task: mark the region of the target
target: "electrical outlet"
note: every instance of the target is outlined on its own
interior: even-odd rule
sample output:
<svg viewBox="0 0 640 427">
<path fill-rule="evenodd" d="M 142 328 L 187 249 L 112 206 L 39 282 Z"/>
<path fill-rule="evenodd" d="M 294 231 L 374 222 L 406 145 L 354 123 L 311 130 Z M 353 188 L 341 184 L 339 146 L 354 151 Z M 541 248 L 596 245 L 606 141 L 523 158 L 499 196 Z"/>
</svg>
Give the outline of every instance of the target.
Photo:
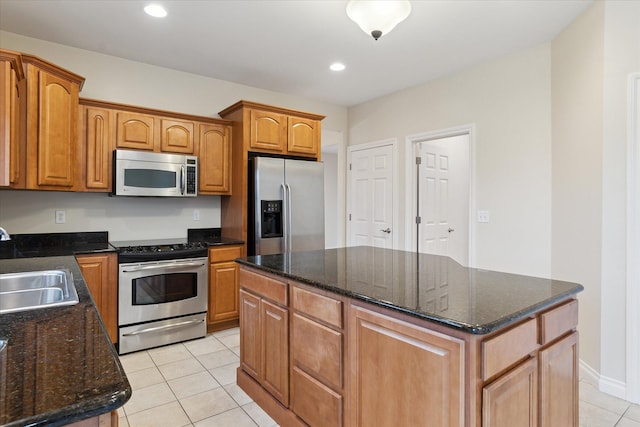
<svg viewBox="0 0 640 427">
<path fill-rule="evenodd" d="M 55 213 L 55 223 L 58 224 L 62 224 L 66 223 L 66 211 L 62 210 L 56 210 Z"/>
<path fill-rule="evenodd" d="M 477 221 L 480 223 L 489 223 L 490 221 L 490 215 L 489 211 L 478 211 L 477 214 Z"/>
<path fill-rule="evenodd" d="M 200 219 L 200 213 L 197 209 L 193 211 L 193 220 L 195 221 L 199 221 Z"/>
</svg>

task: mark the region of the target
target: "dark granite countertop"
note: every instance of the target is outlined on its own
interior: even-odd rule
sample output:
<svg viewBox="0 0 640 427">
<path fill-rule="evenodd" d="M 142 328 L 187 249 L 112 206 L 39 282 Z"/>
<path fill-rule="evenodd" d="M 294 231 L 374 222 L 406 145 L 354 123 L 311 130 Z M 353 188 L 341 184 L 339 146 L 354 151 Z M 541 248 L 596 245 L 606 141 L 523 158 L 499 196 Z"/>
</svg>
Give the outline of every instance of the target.
<svg viewBox="0 0 640 427">
<path fill-rule="evenodd" d="M 249 257 L 236 260 L 240 264 L 252 267 L 340 294 L 474 334 L 485 334 L 506 326 L 583 290 L 583 286 L 574 283 L 470 268 L 465 267 L 447 257 L 368 247 L 353 247 L 324 250 Z"/>
<path fill-rule="evenodd" d="M 94 253 L 109 252 L 115 252 L 116 250 L 108 241 L 108 232 L 78 232 L 56 233 L 20 234 L 12 235 L 12 240 L 0 242 L 0 259 L 18 258 L 63 256 Z"/>
<path fill-rule="evenodd" d="M 80 303 L 70 306 L 46 308 L 0 315 L 0 338 L 8 341 L 7 347 L 0 354 L 0 426 L 60 426 L 109 412 L 120 407 L 130 398 L 132 391 L 118 357 L 92 300 L 74 256 L 60 256 L 0 260 L 0 273 L 66 268 L 72 272 Z"/>
</svg>

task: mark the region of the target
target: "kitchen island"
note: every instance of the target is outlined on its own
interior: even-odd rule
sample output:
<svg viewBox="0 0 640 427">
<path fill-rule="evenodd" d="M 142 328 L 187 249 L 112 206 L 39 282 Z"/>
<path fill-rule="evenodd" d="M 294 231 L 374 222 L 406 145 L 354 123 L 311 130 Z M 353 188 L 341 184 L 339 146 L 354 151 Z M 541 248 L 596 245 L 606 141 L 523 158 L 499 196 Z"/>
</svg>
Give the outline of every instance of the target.
<svg viewBox="0 0 640 427">
<path fill-rule="evenodd" d="M 237 384 L 281 425 L 351 426 L 578 426 L 578 371 L 577 294 L 584 288 L 578 284 L 463 267 L 448 257 L 366 247 L 356 247 L 240 258 L 240 366 L 237 373 Z"/>
<path fill-rule="evenodd" d="M 43 308 L 25 311 L 0 314 L 0 339 L 5 340 L 7 345 L 0 353 L 0 426 L 60 426 L 80 422 L 82 426 L 117 425 L 117 418 L 113 411 L 121 406 L 130 398 L 132 391 L 104 325 L 95 306 L 76 260 L 73 256 L 44 257 L 0 260 L 0 273 L 13 273 L 39 270 L 66 269 L 71 272 L 79 300 L 78 304 L 67 306 Z"/>
</svg>

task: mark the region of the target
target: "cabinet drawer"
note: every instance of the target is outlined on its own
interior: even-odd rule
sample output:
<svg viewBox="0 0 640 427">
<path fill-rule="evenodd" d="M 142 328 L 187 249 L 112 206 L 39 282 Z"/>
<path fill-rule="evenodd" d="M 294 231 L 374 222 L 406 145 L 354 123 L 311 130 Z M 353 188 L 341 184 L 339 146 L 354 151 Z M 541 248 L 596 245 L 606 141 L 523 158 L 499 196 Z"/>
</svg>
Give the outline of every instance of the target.
<svg viewBox="0 0 640 427">
<path fill-rule="evenodd" d="M 252 272 L 247 270 L 241 269 L 240 272 L 240 286 L 254 292 L 263 297 L 285 306 L 288 304 L 287 289 L 286 283 L 258 274 Z"/>
<path fill-rule="evenodd" d="M 577 327 L 578 319 L 578 304 L 577 300 L 572 300 L 572 301 L 545 313 L 540 316 L 540 341 L 541 345 L 544 345 Z"/>
<path fill-rule="evenodd" d="M 293 350 L 293 363 L 301 367 L 331 387 L 338 390 L 342 388 L 342 362 L 343 358 L 342 345 L 342 333 L 336 331 L 298 314 L 294 312 L 293 316 L 291 345 Z"/>
<path fill-rule="evenodd" d="M 296 287 L 294 287 L 292 296 L 293 300 L 292 304 L 294 309 L 327 324 L 335 327 L 339 329 L 343 329 L 342 303 L 343 302 Z"/>
<path fill-rule="evenodd" d="M 483 379 L 487 380 L 515 363 L 537 349 L 537 319 L 531 319 L 526 322 L 504 333 L 485 341 L 482 345 L 483 353 Z"/>
<path fill-rule="evenodd" d="M 209 262 L 212 263 L 228 261 L 232 261 L 242 256 L 242 246 L 234 246 L 232 247 L 221 247 L 211 248 L 209 251 Z"/>
<path fill-rule="evenodd" d="M 333 427 L 342 426 L 342 397 L 302 371 L 295 367 L 292 371 L 292 406 L 293 412 L 305 421 L 308 425 L 316 427 Z"/>
</svg>

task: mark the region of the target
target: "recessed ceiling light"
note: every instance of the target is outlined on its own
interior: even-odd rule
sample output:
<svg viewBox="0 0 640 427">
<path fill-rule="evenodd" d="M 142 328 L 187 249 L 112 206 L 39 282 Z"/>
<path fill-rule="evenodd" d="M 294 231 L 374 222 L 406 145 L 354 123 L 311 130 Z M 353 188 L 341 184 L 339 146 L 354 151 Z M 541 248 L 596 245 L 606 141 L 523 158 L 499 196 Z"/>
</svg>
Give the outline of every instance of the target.
<svg viewBox="0 0 640 427">
<path fill-rule="evenodd" d="M 343 63 L 335 62 L 336 63 L 332 63 L 329 68 L 333 71 L 343 71 L 346 67 Z"/>
<path fill-rule="evenodd" d="M 147 14 L 153 17 L 161 18 L 167 16 L 167 12 L 161 5 L 155 4 L 150 4 L 145 7 L 144 10 Z"/>
</svg>

